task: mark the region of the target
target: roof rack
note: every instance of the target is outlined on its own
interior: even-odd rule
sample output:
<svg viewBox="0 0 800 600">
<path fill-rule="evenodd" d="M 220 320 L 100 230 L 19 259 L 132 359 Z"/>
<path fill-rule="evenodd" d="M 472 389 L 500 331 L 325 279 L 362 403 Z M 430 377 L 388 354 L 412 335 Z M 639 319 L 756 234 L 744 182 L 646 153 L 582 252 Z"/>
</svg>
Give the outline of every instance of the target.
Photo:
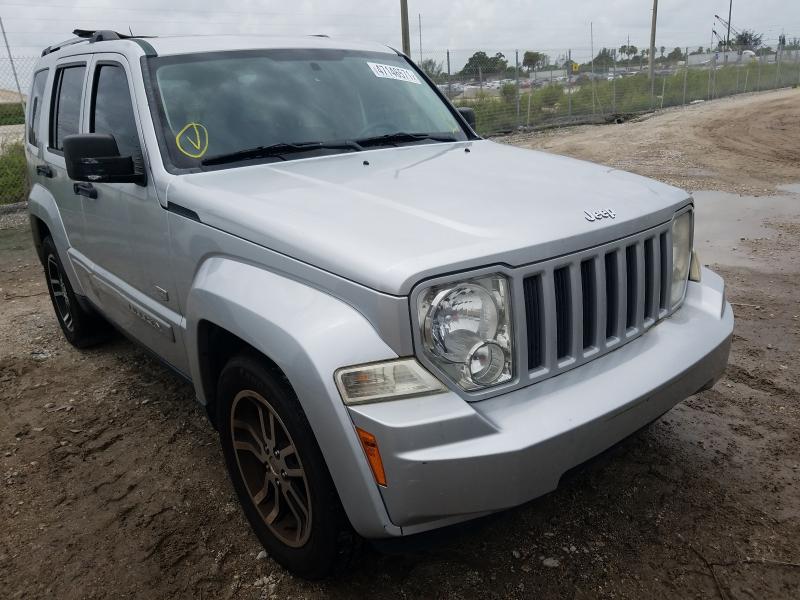
<svg viewBox="0 0 800 600">
<path fill-rule="evenodd" d="M 83 42 L 94 43 L 96 42 L 151 37 L 149 36 L 136 36 L 123 34 L 112 30 L 92 30 L 76 29 L 72 32 L 76 37 L 46 48 L 42 52 L 42 56 L 46 55 L 68 46 Z"/>
</svg>

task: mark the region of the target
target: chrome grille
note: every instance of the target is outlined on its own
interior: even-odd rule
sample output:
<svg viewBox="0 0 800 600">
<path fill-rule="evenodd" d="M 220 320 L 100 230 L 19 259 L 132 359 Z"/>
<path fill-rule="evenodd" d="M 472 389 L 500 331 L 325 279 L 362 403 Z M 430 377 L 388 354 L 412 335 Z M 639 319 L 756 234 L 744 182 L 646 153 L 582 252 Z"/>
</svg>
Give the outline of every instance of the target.
<svg viewBox="0 0 800 600">
<path fill-rule="evenodd" d="M 577 366 L 604 354 L 639 336 L 668 313 L 671 258 L 670 223 L 660 226 L 630 237 L 564 257 L 537 264 L 522 276 L 526 325 L 525 329 L 528 375 L 530 381 L 539 380 Z"/>
</svg>

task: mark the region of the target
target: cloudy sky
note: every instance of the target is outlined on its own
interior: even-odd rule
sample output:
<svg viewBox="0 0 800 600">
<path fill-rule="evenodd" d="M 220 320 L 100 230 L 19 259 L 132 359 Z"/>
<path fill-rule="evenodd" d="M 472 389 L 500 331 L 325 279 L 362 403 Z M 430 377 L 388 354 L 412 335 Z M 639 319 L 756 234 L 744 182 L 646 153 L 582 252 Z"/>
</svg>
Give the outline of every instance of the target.
<svg viewBox="0 0 800 600">
<path fill-rule="evenodd" d="M 37 55 L 43 46 L 68 38 L 73 28 L 105 28 L 144 34 L 254 33 L 280 35 L 323 33 L 341 38 L 373 40 L 400 47 L 399 0 L 338 0 L 334 2 L 318 0 L 126 0 L 0 0 L 0 10 L 14 55 Z M 422 16 L 422 55 L 443 58 L 445 49 L 452 48 L 455 62 L 461 62 L 476 49 L 513 53 L 513 49 L 543 50 L 555 56 L 570 48 L 578 59 L 590 54 L 590 22 L 594 26 L 594 47 L 618 47 L 629 39 L 640 48 L 648 44 L 652 0 L 409 0 L 413 57 L 419 59 L 418 14 Z M 657 46 L 710 46 L 715 13 L 727 18 L 728 0 L 660 0 Z M 790 38 L 800 35 L 800 0 L 733 0 L 733 27 L 754 29 L 763 34 L 772 45 L 782 31 Z M 716 24 L 717 31 L 724 35 L 722 25 Z"/>
</svg>

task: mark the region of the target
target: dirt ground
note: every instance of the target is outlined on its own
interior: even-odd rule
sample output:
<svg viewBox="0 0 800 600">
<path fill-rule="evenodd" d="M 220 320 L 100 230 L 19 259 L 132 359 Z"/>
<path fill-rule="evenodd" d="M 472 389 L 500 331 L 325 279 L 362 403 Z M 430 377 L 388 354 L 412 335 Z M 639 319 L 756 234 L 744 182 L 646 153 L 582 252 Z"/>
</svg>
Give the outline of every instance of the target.
<svg viewBox="0 0 800 600">
<path fill-rule="evenodd" d="M 79 352 L 68 346 L 57 327 L 23 214 L 0 218 L 0 598 L 528 598 L 800 598 L 800 401 L 798 397 L 800 346 L 800 195 L 784 191 L 781 217 L 770 211 L 761 235 L 736 237 L 736 261 L 718 260 L 737 318 L 728 374 L 715 388 L 687 400 L 651 426 L 566 476 L 557 491 L 516 509 L 396 547 L 388 554 L 367 546 L 352 573 L 336 581 L 311 584 L 291 577 L 268 558 L 258 558 L 260 547 L 246 525 L 227 480 L 217 439 L 188 386 L 122 338 L 94 351 Z M 800 89 L 718 101 L 619 125 L 580 128 L 514 138 L 512 142 L 604 162 L 686 187 L 760 195 L 778 193 L 779 185 L 800 182 Z M 721 231 L 732 236 L 738 225 L 759 228 L 763 219 L 734 212 L 746 199 L 726 212 Z M 698 223 L 698 246 L 715 243 L 711 234 Z M 751 198 L 750 210 L 763 199 Z"/>
</svg>

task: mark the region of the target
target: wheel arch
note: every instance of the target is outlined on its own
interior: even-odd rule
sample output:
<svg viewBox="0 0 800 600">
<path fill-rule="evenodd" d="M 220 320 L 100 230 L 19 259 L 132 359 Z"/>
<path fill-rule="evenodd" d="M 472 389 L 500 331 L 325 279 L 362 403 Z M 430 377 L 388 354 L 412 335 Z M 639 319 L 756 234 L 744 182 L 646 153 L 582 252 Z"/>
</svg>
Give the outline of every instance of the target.
<svg viewBox="0 0 800 600">
<path fill-rule="evenodd" d="M 39 258 L 43 263 L 42 248 L 42 241 L 48 234 L 53 240 L 66 275 L 75 292 L 79 296 L 85 296 L 80 280 L 68 255 L 68 251 L 71 246 L 59 209 L 54 197 L 49 190 L 39 184 L 33 184 L 28 199 L 28 209 L 33 240 Z"/>
<path fill-rule="evenodd" d="M 214 256 L 205 260 L 197 271 L 186 300 L 186 341 L 191 375 L 197 396 L 215 422 L 219 408 L 216 393 L 216 378 L 228 359 L 240 351 L 257 352 L 270 367 L 281 374 L 292 388 L 315 436 L 349 519 L 358 533 L 370 537 L 382 537 L 399 532 L 389 519 L 347 410 L 340 397 L 334 381 L 334 370 L 344 366 L 398 357 L 382 340 L 366 318 L 349 305 L 303 282 L 227 256 Z"/>
</svg>

